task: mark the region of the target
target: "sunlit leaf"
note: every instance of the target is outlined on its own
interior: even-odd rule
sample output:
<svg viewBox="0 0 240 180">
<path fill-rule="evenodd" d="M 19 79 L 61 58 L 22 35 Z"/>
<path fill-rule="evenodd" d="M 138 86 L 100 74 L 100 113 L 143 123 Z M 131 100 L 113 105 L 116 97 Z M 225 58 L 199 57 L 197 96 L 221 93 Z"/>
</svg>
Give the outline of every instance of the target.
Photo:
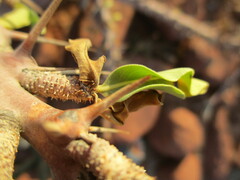
<svg viewBox="0 0 240 180">
<path fill-rule="evenodd" d="M 28 7 L 21 3 L 15 3 L 12 11 L 9 12 L 0 17 L 0 26 L 1 26 L 8 29 L 17 29 L 28 26 L 33 25 L 37 22 L 39 18 L 38 17 L 37 13 L 36 13 Z"/>
<path fill-rule="evenodd" d="M 178 68 L 157 72 L 153 70 L 142 65 L 133 64 L 129 65 L 125 65 L 118 68 L 111 73 L 102 85 L 97 88 L 98 92 L 106 96 L 110 95 L 119 89 L 136 80 L 146 76 L 151 76 L 150 80 L 141 86 L 125 96 L 118 101 L 123 101 L 127 99 L 134 94 L 138 93 L 138 92 L 152 89 L 153 90 L 158 90 L 175 96 L 184 99 L 184 98 L 203 94 L 206 92 L 209 85 L 207 82 L 194 78 L 193 79 L 194 71 L 192 68 Z"/>
</svg>

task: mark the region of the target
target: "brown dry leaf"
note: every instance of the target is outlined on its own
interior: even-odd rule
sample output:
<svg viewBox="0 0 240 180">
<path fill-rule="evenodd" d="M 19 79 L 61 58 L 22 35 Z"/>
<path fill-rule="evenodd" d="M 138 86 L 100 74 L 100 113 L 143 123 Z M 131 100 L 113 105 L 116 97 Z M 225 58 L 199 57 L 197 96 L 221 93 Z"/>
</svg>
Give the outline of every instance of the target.
<svg viewBox="0 0 240 180">
<path fill-rule="evenodd" d="M 71 52 L 75 59 L 78 65 L 80 72 L 80 81 L 93 81 L 95 84 L 96 87 L 99 83 L 99 79 L 102 69 L 104 62 L 105 64 L 106 58 L 107 57 L 103 56 L 100 57 L 96 60 L 91 60 L 88 55 L 88 50 L 91 46 L 92 45 L 90 40 L 88 39 L 78 39 L 74 40 L 69 40 L 69 42 L 70 44 L 65 47 L 65 49 Z"/>
<path fill-rule="evenodd" d="M 161 105 L 162 103 L 162 94 L 160 94 L 156 91 L 154 90 L 150 90 L 148 91 L 143 91 L 136 94 L 135 94 L 126 100 L 122 102 L 118 102 L 113 105 L 108 112 L 109 113 L 111 113 L 110 118 L 114 118 L 115 119 L 110 121 L 121 123 L 119 124 L 124 124 L 125 119 L 127 118 L 130 112 L 134 112 L 143 107 L 149 105 Z"/>
</svg>

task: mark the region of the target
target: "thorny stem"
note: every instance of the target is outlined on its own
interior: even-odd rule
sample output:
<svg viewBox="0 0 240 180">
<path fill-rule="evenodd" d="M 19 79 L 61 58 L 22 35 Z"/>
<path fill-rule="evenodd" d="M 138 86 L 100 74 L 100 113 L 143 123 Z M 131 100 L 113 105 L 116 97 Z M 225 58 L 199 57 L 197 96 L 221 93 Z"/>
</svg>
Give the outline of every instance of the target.
<svg viewBox="0 0 240 180">
<path fill-rule="evenodd" d="M 11 175 L 13 170 L 13 161 L 16 150 L 18 144 L 20 127 L 22 131 L 21 135 L 32 144 L 31 145 L 36 148 L 51 167 L 56 179 L 76 179 L 77 176 L 81 168 L 79 159 L 73 158 L 73 156 L 77 154 L 72 155 L 70 150 L 66 149 L 64 142 L 68 143 L 73 139 L 60 139 L 59 144 L 53 140 L 58 140 L 46 131 L 42 125 L 47 121 L 51 121 L 56 124 L 62 120 L 61 117 L 63 117 L 63 124 L 68 120 L 74 124 L 75 129 L 79 129 L 84 128 L 76 126 L 75 120 L 81 121 L 83 125 L 86 120 L 86 128 L 88 128 L 91 122 L 107 108 L 115 103 L 120 98 L 133 90 L 151 78 L 149 77 L 143 78 L 123 88 L 106 98 L 102 101 L 82 109 L 62 111 L 51 107 L 28 93 L 19 86 L 20 75 L 18 73 L 23 71 L 19 71 L 14 74 L 16 68 L 21 69 L 29 66 L 32 67 L 31 62 L 28 61 L 31 52 L 39 34 L 50 18 L 62 0 L 54 0 L 53 2 L 44 14 L 39 22 L 33 29 L 26 40 L 17 49 L 14 54 L 2 56 L 0 62 L 2 73 L 5 77 L 2 78 L 0 82 L 2 86 L 5 86 L 6 91 L 0 93 L 6 100 L 1 107 L 7 106 L 12 111 L 17 113 L 20 117 L 18 118 L 15 126 L 8 127 L 3 130 L 7 129 L 10 140 L 8 138 L 6 143 L 0 143 L 0 153 L 0 179 L 11 179 Z M 88 163 L 92 163 L 90 169 L 97 176 L 107 179 L 113 170 L 115 177 L 124 168 L 125 179 L 129 177 L 128 175 L 132 173 L 132 177 L 138 177 L 138 179 L 153 179 L 145 173 L 144 169 L 136 165 L 125 157 L 115 148 L 111 146 L 103 140 L 101 141 L 87 134 L 83 138 L 83 133 L 81 137 L 85 142 L 85 146 L 78 145 L 73 147 L 78 149 L 85 148 L 82 152 L 87 154 L 89 151 L 89 156 L 84 156 L 80 157 L 86 160 L 84 167 L 88 167 Z M 102 156 L 108 155 L 108 149 L 111 153 L 109 157 L 116 157 L 111 159 L 111 163 L 108 162 L 108 158 L 104 163 Z M 118 158 L 122 158 L 119 168 L 117 169 L 113 166 L 117 163 Z M 19 56 L 25 57 L 20 64 L 18 60 Z M 5 119 L 4 123 L 12 123 L 11 119 Z M 5 127 L 3 123 L 0 127 L 0 132 L 2 132 L 1 128 Z M 6 178 L 5 177 L 5 168 L 8 170 Z M 74 119 L 76 114 L 79 115 L 77 119 Z M 65 135 L 71 134 L 73 132 L 65 131 L 70 133 Z M 10 73 L 8 68 L 12 68 Z M 72 113 L 73 116 L 67 116 Z M 8 148 L 8 152 L 4 150 Z M 103 151 L 98 152 L 98 149 Z M 15 62 L 17 65 L 13 66 Z M 92 160 L 96 157 L 95 161 Z M 16 138 L 13 140 L 10 138 Z M 5 154 L 1 152 L 7 152 Z M 91 159 L 85 159 L 89 157 Z"/>
<path fill-rule="evenodd" d="M 0 142 L 1 140 L 0 147 L 0 178 L 3 180 L 8 180 L 12 179 L 12 174 L 14 170 L 14 165 L 15 153 L 17 152 L 17 148 L 19 143 L 20 133 L 20 125 L 17 120 L 17 118 L 13 115 L 12 111 L 0 110 Z"/>
<path fill-rule="evenodd" d="M 147 175 L 142 167 L 138 166 L 120 152 L 117 149 L 117 148 L 111 145 L 106 141 L 97 137 L 96 135 L 90 134 L 83 134 L 81 138 L 83 140 L 73 141 L 66 147 L 72 157 L 82 163 L 85 168 L 89 171 L 93 173 L 98 179 L 103 180 L 107 179 L 109 180 L 116 179 L 123 180 L 127 179 L 142 180 L 154 180 L 154 178 Z"/>
<path fill-rule="evenodd" d="M 70 109 L 63 112 L 61 112 L 56 116 L 58 120 L 57 121 L 53 118 L 54 119 L 51 118 L 43 123 L 42 124 L 42 125 L 46 132 L 52 136 L 57 138 L 63 136 L 65 136 L 71 139 L 77 138 L 80 134 L 88 132 L 90 126 L 93 121 L 94 120 L 104 112 L 106 111 L 106 109 L 114 104 L 123 96 L 127 94 L 135 89 L 139 86 L 147 81 L 151 77 L 147 76 L 134 82 L 134 83 L 128 85 L 107 97 L 105 98 L 101 101 L 91 105 L 84 108 L 76 109 Z"/>
<path fill-rule="evenodd" d="M 58 7 L 62 0 L 54 0 L 50 5 L 46 11 L 45 11 L 40 20 L 34 27 L 29 34 L 28 38 L 16 49 L 15 54 L 17 56 L 21 55 L 22 56 L 30 56 L 33 48 L 37 40 L 38 36 L 41 32 L 43 28 L 44 28 L 51 18 L 53 14 Z"/>
</svg>

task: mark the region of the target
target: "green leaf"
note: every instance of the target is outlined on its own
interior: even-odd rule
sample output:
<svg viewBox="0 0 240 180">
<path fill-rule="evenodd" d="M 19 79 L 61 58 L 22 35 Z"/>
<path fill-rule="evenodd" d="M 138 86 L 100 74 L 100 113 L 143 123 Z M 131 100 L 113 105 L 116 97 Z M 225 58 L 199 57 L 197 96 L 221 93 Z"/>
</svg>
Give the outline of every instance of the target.
<svg viewBox="0 0 240 180">
<path fill-rule="evenodd" d="M 37 14 L 32 10 L 23 4 L 21 3 L 15 3 L 14 6 L 13 10 L 7 13 L 0 17 L 0 26 L 1 26 L 8 29 L 17 29 L 28 26 L 33 25 L 37 22 L 39 18 Z"/>
<path fill-rule="evenodd" d="M 205 94 L 207 92 L 209 85 L 209 83 L 203 80 L 195 78 L 193 78 L 191 83 L 190 92 L 190 96 L 194 96 L 202 94 Z"/>
<path fill-rule="evenodd" d="M 198 95 L 206 93 L 207 89 L 209 85 L 208 83 L 204 81 L 199 79 L 193 78 L 194 72 L 193 68 L 178 68 L 157 72 L 153 70 L 142 65 L 134 64 L 129 65 L 125 65 L 118 68 L 111 73 L 107 78 L 103 84 L 98 86 L 97 91 L 105 96 L 107 96 L 113 93 L 124 86 L 135 81 L 136 80 L 146 76 L 151 76 L 150 80 L 141 86 L 125 96 L 118 101 L 123 101 L 125 100 L 134 94 L 138 92 L 148 90 L 150 89 L 159 90 L 163 92 L 168 93 L 177 97 L 184 99 L 185 97 L 189 97 Z"/>
</svg>

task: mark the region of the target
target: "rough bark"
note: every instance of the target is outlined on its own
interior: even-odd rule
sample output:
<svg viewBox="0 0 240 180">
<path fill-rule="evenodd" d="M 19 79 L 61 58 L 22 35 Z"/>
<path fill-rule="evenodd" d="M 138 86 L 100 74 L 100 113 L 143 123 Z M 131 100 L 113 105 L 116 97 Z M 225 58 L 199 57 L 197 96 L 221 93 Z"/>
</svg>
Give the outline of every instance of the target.
<svg viewBox="0 0 240 180">
<path fill-rule="evenodd" d="M 82 163 L 85 168 L 89 171 L 93 173 L 99 180 L 110 179 L 123 180 L 127 179 L 138 180 L 153 180 L 154 178 L 146 174 L 143 167 L 138 166 L 129 159 L 125 157 L 122 153 L 117 150 L 117 148 L 111 145 L 106 141 L 100 138 L 97 138 L 97 136 L 92 134 L 85 134 L 81 136 L 82 140 L 72 141 L 67 147 L 72 157 Z"/>
<path fill-rule="evenodd" d="M 12 112 L 7 110 L 0 110 L 0 142 L 1 140 L 0 147 L 0 176 L 2 180 L 7 180 L 12 179 L 12 174 L 14 170 L 14 165 L 15 153 L 17 152 L 17 148 L 19 143 L 20 133 L 20 128 L 19 123 L 16 119 L 16 118 Z"/>
</svg>

